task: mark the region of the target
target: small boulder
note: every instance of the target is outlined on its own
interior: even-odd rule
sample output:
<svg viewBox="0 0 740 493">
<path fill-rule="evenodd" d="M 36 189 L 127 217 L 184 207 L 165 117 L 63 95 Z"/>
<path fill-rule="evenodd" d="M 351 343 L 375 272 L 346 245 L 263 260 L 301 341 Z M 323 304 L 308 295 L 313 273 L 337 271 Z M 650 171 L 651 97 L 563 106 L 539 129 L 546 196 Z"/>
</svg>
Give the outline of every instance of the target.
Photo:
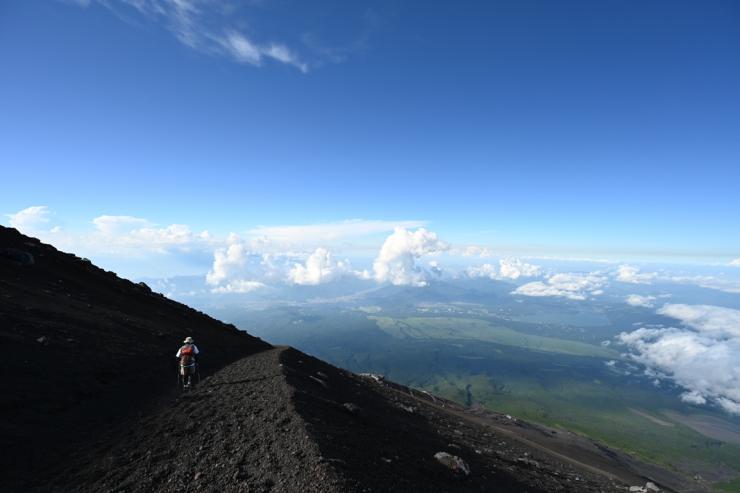
<svg viewBox="0 0 740 493">
<path fill-rule="evenodd" d="M 436 460 L 451 470 L 457 475 L 464 476 L 469 476 L 471 472 L 467 463 L 459 457 L 445 452 L 438 452 L 433 456 Z"/>
<path fill-rule="evenodd" d="M 36 342 L 44 346 L 48 346 L 49 344 L 49 338 L 46 336 L 42 336 L 38 338 L 37 337 Z"/>
<path fill-rule="evenodd" d="M 346 402 L 348 403 L 343 403 L 342 406 L 344 410 L 351 414 L 356 415 L 360 413 L 360 408 L 357 404 L 350 402 Z"/>
<path fill-rule="evenodd" d="M 647 482 L 645 485 L 646 490 L 655 492 L 659 492 L 661 490 L 660 489 L 655 483 L 651 482 Z"/>
</svg>

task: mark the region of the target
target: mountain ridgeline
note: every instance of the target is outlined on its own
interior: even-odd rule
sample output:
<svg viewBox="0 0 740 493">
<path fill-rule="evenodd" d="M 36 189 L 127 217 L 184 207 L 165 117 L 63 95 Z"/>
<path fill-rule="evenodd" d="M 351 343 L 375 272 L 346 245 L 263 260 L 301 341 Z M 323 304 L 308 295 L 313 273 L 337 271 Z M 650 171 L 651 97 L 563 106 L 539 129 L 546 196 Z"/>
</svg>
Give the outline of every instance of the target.
<svg viewBox="0 0 740 493">
<path fill-rule="evenodd" d="M 3 391 L 0 395 L 3 487 L 9 491 L 141 492 L 158 491 L 400 492 L 459 491 L 627 491 L 689 491 L 672 472 L 643 464 L 631 457 L 565 431 L 549 429 L 475 407 L 467 407 L 387 381 L 376 375 L 355 375 L 288 347 L 277 347 L 132 282 L 11 229 L 0 227 L 0 340 L 2 344 Z M 201 350 L 202 383 L 184 395 L 178 390 L 174 354 L 185 336 L 193 336 Z"/>
</svg>

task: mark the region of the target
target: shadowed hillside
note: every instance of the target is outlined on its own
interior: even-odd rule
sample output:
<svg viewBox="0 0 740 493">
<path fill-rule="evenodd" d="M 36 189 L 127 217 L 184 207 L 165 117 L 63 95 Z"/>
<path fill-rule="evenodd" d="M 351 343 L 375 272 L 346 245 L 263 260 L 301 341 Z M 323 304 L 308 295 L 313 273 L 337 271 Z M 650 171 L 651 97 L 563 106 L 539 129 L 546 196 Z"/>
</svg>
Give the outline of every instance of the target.
<svg viewBox="0 0 740 493">
<path fill-rule="evenodd" d="M 174 354 L 185 336 L 192 335 L 203 352 L 202 369 L 207 373 L 248 354 L 269 348 L 267 343 L 152 291 L 146 286 L 133 283 L 95 266 L 88 261 L 60 251 L 9 228 L 0 227 L 0 339 L 3 351 L 2 359 L 3 390 L 0 397 L 2 445 L 6 453 L 1 465 L 5 482 L 34 475 L 93 437 L 101 430 L 117 423 L 120 419 L 141 411 L 157 396 L 175 387 L 176 377 Z"/>
</svg>

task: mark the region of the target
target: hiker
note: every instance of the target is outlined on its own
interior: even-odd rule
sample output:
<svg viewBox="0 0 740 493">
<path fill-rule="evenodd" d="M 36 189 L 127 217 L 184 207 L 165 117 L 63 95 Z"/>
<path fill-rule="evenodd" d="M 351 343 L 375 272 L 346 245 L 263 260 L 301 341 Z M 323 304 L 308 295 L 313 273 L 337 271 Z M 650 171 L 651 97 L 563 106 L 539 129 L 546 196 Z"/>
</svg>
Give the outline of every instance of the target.
<svg viewBox="0 0 740 493">
<path fill-rule="evenodd" d="M 183 378 L 183 386 L 186 388 L 194 386 L 195 382 L 194 377 L 196 373 L 197 357 L 199 351 L 192 337 L 188 337 L 184 340 L 184 344 L 177 352 L 175 357 L 179 359 L 180 369 L 180 373 Z"/>
</svg>

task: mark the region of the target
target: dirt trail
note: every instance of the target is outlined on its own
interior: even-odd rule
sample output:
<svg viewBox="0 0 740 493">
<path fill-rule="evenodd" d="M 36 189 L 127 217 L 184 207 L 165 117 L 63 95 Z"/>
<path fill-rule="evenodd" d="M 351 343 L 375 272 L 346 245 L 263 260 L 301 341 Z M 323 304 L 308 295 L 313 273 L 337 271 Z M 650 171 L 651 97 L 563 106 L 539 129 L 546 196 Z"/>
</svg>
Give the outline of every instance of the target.
<svg viewBox="0 0 740 493">
<path fill-rule="evenodd" d="M 341 483 L 327 463 L 321 461 L 319 449 L 310 438 L 292 403 L 293 390 L 286 382 L 279 360 L 284 349 L 271 349 L 238 361 L 202 382 L 199 387 L 178 397 L 159 412 L 140 420 L 121 441 L 109 447 L 87 449 L 73 459 L 75 464 L 39 490 L 79 492 L 178 492 L 187 490 L 208 492 L 273 491 L 342 491 Z"/>
</svg>

